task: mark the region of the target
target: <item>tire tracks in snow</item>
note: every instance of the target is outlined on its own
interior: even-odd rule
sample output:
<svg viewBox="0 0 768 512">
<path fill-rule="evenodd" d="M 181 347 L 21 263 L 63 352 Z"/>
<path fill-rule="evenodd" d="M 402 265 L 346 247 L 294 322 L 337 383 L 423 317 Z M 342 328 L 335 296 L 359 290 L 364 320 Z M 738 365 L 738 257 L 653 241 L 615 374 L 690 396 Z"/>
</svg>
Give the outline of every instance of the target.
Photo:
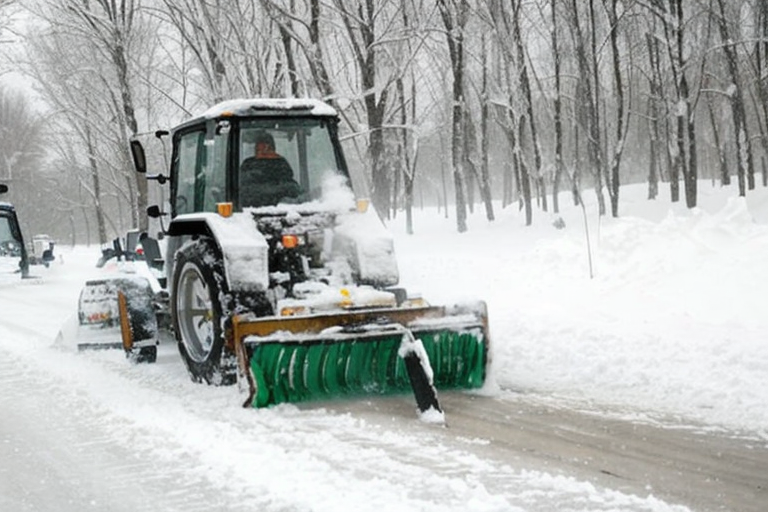
<svg viewBox="0 0 768 512">
<path fill-rule="evenodd" d="M 748 438 L 739 433 L 709 432 L 703 427 L 672 419 L 654 421 L 640 420 L 638 412 L 623 418 L 609 411 L 561 402 L 544 397 L 506 392 L 495 398 L 459 392 L 442 392 L 439 399 L 446 412 L 447 429 L 429 429 L 432 442 L 465 449 L 480 459 L 501 467 L 523 467 L 562 476 L 570 475 L 597 486 L 637 496 L 654 497 L 670 503 L 679 503 L 701 512 L 729 510 L 744 512 L 763 512 L 768 501 L 768 442 L 755 436 Z M 350 413 L 378 425 L 392 425 L 392 417 L 406 415 L 413 405 L 406 399 L 389 398 L 380 400 L 334 405 L 338 412 Z M 508 478 L 489 482 L 489 490 L 508 485 Z"/>
</svg>

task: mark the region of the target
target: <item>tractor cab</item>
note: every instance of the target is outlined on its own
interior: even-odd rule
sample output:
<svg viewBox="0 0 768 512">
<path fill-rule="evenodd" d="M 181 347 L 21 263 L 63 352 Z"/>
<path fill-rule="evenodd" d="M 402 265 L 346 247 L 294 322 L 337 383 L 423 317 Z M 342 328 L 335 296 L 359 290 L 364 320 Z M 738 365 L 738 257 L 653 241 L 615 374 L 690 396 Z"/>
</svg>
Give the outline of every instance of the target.
<svg viewBox="0 0 768 512">
<path fill-rule="evenodd" d="M 18 273 L 23 277 L 28 277 L 29 271 L 29 263 L 27 253 L 15 209 L 10 203 L 0 201 L 0 274 L 13 274 Z M 0 194 L 6 193 L 9 190 L 6 184 L 0 184 Z"/>
<path fill-rule="evenodd" d="M 163 211 L 157 206 L 147 210 L 150 217 L 169 216 L 170 220 L 163 227 L 167 255 L 162 263 L 165 276 L 173 277 L 176 252 L 193 237 L 204 236 L 210 238 L 224 254 L 227 264 L 242 257 L 227 254 L 229 247 L 240 253 L 250 253 L 249 259 L 264 262 L 263 266 L 244 277 L 243 287 L 275 288 L 274 279 L 290 273 L 289 289 L 296 281 L 305 281 L 312 269 L 324 266 L 319 256 L 323 234 L 335 221 L 337 212 L 367 208 L 365 179 L 349 172 L 339 140 L 338 129 L 339 119 L 335 109 L 320 101 L 309 99 L 244 99 L 223 102 L 167 132 L 155 132 L 156 138 L 170 137 L 172 151 L 166 174 L 148 174 L 147 179 L 169 185 Z M 147 173 L 147 155 L 141 142 L 133 139 L 131 146 L 136 171 Z M 233 227 L 222 223 L 222 216 L 248 219 L 247 232 L 234 234 Z M 286 248 L 282 236 L 287 233 L 297 238 L 299 247 Z M 385 279 L 389 285 L 397 281 L 393 260 L 386 268 L 390 272 Z M 235 265 L 225 267 L 229 278 L 239 278 L 229 272 L 241 266 Z M 377 218 L 373 231 L 384 230 Z M 309 256 L 308 262 L 302 262 L 300 257 Z"/>
<path fill-rule="evenodd" d="M 298 204 L 321 200 L 324 181 L 335 177 L 349 182 L 349 173 L 339 144 L 337 130 L 338 118 L 334 110 L 323 103 L 311 100 L 236 100 L 225 102 L 175 128 L 171 134 L 173 150 L 170 167 L 170 176 L 147 176 L 161 181 L 170 180 L 170 213 L 172 219 L 185 214 L 217 211 L 217 204 L 230 203 L 235 213 L 250 208 L 274 207 L 280 204 Z M 348 183 L 354 190 L 361 184 Z"/>
</svg>

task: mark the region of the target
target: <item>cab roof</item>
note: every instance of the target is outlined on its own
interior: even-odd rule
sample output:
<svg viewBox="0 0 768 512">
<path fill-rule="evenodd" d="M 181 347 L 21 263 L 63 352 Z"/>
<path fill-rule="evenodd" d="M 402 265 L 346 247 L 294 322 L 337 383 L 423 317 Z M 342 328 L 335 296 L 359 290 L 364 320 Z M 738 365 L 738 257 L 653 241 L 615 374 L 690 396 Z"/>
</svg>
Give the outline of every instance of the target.
<svg viewBox="0 0 768 512">
<path fill-rule="evenodd" d="M 282 98 L 252 98 L 250 99 L 234 99 L 221 102 L 211 107 L 201 114 L 179 125 L 176 129 L 199 123 L 201 120 L 205 120 L 230 117 L 280 117 L 303 116 L 336 117 L 337 113 L 335 109 L 326 103 L 316 99 Z"/>
</svg>

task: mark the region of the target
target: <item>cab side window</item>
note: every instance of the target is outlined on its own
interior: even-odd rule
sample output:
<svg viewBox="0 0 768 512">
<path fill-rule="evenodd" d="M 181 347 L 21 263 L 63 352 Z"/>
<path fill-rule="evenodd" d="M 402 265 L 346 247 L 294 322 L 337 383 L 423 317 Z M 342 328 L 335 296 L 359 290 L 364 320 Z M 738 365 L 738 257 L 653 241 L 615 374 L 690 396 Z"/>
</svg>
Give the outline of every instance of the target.
<svg viewBox="0 0 768 512">
<path fill-rule="evenodd" d="M 216 203 L 226 201 L 226 170 L 228 137 L 225 132 L 217 133 L 207 139 L 204 128 L 179 135 L 175 160 L 175 170 L 177 176 L 173 207 L 174 215 L 195 212 L 216 211 Z"/>
<path fill-rule="evenodd" d="M 204 189 L 202 192 L 202 209 L 197 211 L 203 211 L 216 212 L 216 203 L 226 201 L 226 176 L 227 154 L 228 136 L 226 132 L 217 133 L 211 138 L 205 140 L 205 161 L 202 172 L 204 180 Z"/>
<path fill-rule="evenodd" d="M 180 135 L 176 160 L 177 184 L 173 200 L 174 215 L 201 211 L 203 194 L 205 187 L 204 165 L 206 153 L 204 142 L 205 132 L 201 130 Z"/>
</svg>

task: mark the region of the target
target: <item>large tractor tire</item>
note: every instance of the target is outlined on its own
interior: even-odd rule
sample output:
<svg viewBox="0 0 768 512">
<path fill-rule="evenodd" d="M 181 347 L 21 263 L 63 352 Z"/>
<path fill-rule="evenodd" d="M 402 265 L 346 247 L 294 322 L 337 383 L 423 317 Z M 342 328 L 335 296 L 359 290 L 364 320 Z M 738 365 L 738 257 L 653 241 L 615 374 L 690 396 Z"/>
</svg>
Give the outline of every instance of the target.
<svg viewBox="0 0 768 512">
<path fill-rule="evenodd" d="M 230 385 L 236 382 L 236 361 L 234 355 L 225 346 L 224 331 L 230 308 L 227 302 L 230 296 L 223 268 L 222 258 L 218 249 L 211 239 L 203 237 L 189 243 L 182 247 L 176 255 L 172 285 L 171 314 L 179 351 L 193 381 L 217 385 Z"/>
</svg>

